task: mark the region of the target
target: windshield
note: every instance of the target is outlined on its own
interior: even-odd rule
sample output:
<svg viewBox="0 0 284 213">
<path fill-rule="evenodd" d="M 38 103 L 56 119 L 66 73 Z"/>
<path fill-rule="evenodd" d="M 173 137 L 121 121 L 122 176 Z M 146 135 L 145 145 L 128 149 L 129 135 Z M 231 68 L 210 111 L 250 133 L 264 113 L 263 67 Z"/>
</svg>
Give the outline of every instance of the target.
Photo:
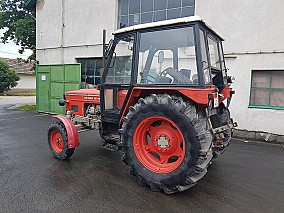
<svg viewBox="0 0 284 213">
<path fill-rule="evenodd" d="M 186 27 L 188 28 L 183 28 L 150 32 L 142 33 L 141 35 L 139 53 L 139 61 L 137 83 L 144 84 L 192 84 L 190 85 L 198 84 L 198 78 L 196 60 L 194 33 L 193 27 Z"/>
</svg>

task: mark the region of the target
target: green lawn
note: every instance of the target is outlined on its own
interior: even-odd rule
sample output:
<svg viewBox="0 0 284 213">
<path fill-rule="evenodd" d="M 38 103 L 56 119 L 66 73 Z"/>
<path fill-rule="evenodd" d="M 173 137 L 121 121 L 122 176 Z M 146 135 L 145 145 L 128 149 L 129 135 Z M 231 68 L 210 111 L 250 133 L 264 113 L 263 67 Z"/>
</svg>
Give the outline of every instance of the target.
<svg viewBox="0 0 284 213">
<path fill-rule="evenodd" d="M 25 105 L 18 108 L 21 110 L 26 111 L 32 110 L 36 110 L 36 105 Z"/>
<path fill-rule="evenodd" d="M 10 96 L 36 96 L 36 93 L 6 93 L 3 95 Z"/>
</svg>

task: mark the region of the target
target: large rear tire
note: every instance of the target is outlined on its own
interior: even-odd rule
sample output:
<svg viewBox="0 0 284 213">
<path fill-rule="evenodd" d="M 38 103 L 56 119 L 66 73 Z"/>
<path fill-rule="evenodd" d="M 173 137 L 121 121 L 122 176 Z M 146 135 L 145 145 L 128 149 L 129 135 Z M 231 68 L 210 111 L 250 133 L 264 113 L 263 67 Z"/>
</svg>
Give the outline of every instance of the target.
<svg viewBox="0 0 284 213">
<path fill-rule="evenodd" d="M 63 160 L 65 160 L 69 158 L 73 155 L 75 148 L 68 148 L 68 139 L 66 131 L 63 123 L 59 122 L 57 122 L 55 123 L 50 125 L 48 129 L 48 143 L 53 156 L 58 159 Z"/>
<path fill-rule="evenodd" d="M 128 114 L 123 120 L 123 124 L 120 132 L 122 135 L 122 149 L 124 153 L 123 160 L 127 165 L 131 174 L 137 176 L 139 183 L 148 184 L 153 191 L 163 191 L 168 194 L 186 190 L 192 186 L 206 174 L 208 165 L 210 164 L 212 157 L 212 152 L 211 147 L 212 141 L 212 137 L 209 131 L 205 114 L 201 112 L 197 112 L 196 107 L 189 101 L 185 102 L 181 97 L 164 95 L 152 95 L 140 100 L 134 107 L 130 107 Z"/>
<path fill-rule="evenodd" d="M 232 123 L 233 123 L 229 110 L 222 102 L 219 107 L 217 109 L 217 114 L 212 116 L 211 119 L 212 124 L 213 128 L 215 128 L 226 125 Z M 229 129 L 223 132 L 224 136 L 224 139 L 223 137 L 222 141 L 219 146 L 213 148 L 213 154 L 214 158 L 216 158 L 225 151 L 226 147 L 229 145 L 232 138 L 232 129 Z"/>
</svg>

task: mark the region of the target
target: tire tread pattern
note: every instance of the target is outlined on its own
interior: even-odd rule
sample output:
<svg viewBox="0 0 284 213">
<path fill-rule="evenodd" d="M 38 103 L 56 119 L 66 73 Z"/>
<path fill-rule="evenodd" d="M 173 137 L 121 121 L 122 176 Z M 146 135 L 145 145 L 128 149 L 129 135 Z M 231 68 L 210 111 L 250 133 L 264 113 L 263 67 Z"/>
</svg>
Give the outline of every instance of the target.
<svg viewBox="0 0 284 213">
<path fill-rule="evenodd" d="M 208 165 L 210 165 L 213 156 L 211 147 L 212 143 L 212 136 L 209 130 L 207 120 L 204 112 L 198 112 L 194 104 L 190 101 L 184 101 L 181 97 L 173 95 L 163 94 L 153 94 L 144 98 L 140 98 L 138 102 L 132 108 L 131 106 L 127 115 L 123 118 L 123 122 L 122 127 L 119 131 L 122 137 L 122 144 L 121 144 L 123 153 L 122 160 L 126 165 L 130 173 L 138 177 L 139 184 L 144 185 L 148 185 L 152 191 L 164 191 L 164 193 L 169 194 L 175 193 L 179 191 L 184 191 L 191 187 L 206 174 Z M 128 130 L 132 127 L 136 125 L 135 117 L 138 112 L 149 105 L 152 105 L 159 104 L 165 105 L 171 109 L 180 113 L 186 116 L 189 120 L 191 124 L 194 128 L 196 133 L 196 137 L 199 143 L 199 153 L 196 157 L 195 162 L 196 162 L 192 169 L 188 171 L 183 171 L 183 182 L 181 185 L 180 183 L 173 186 L 169 186 L 165 183 L 158 182 L 154 182 L 152 177 L 152 179 L 141 173 L 135 167 L 135 163 L 133 163 L 129 156 L 128 151 L 129 146 L 127 143 L 127 141 L 131 135 L 133 136 L 134 132 Z"/>
</svg>

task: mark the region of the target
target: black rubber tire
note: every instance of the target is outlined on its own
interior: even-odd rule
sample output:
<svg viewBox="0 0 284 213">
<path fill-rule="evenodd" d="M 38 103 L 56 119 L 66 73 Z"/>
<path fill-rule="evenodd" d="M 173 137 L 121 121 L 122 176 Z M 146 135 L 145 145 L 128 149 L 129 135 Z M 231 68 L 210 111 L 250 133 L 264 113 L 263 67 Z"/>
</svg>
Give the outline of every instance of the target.
<svg viewBox="0 0 284 213">
<path fill-rule="evenodd" d="M 154 191 L 159 191 L 163 190 L 165 194 L 171 194 L 176 192 L 185 190 L 196 184 L 196 182 L 206 174 L 208 165 L 209 165 L 213 156 L 211 148 L 212 142 L 212 136 L 209 129 L 205 115 L 203 112 L 197 112 L 196 108 L 191 102 L 187 101 L 186 102 L 180 97 L 174 96 L 170 96 L 166 94 L 158 95 L 154 94 L 145 98 L 140 98 L 137 104 L 130 108 L 128 114 L 123 120 L 122 128 L 120 131 L 122 138 L 122 150 L 124 153 L 122 159 L 128 167 L 130 174 L 132 174 L 138 178 L 138 183 L 148 185 Z M 143 166 L 138 159 L 133 148 L 133 136 L 136 128 L 142 120 L 151 116 L 162 116 L 171 120 L 178 126 L 182 133 L 185 140 L 186 146 L 185 155 L 184 159 L 177 169 L 169 173 L 163 174 L 159 174 L 151 171 Z"/>
<path fill-rule="evenodd" d="M 102 129 L 99 129 L 99 134 L 102 140 L 103 144 L 113 144 L 115 145 L 118 141 L 119 143 L 119 135 L 117 135 L 118 137 L 116 138 L 115 139 L 113 134 L 103 134 Z"/>
<path fill-rule="evenodd" d="M 212 116 L 211 119 L 212 124 L 213 128 L 215 128 L 232 123 L 232 120 L 229 109 L 228 109 L 222 102 L 217 109 L 217 114 Z M 221 148 L 213 148 L 213 152 L 214 158 L 216 158 L 225 151 L 225 148 L 229 145 L 232 138 L 232 129 L 229 129 L 223 132 L 224 136 L 223 142 L 221 144 L 224 146 Z"/>
<path fill-rule="evenodd" d="M 58 122 L 51 124 L 48 129 L 48 142 L 52 155 L 56 158 L 62 160 L 66 160 L 72 156 L 74 154 L 75 148 L 68 148 L 68 138 L 66 130 L 63 123 L 61 122 Z M 52 147 L 50 139 L 51 135 L 53 131 L 58 131 L 61 135 L 63 139 L 64 143 L 64 149 L 59 153 L 55 151 Z"/>
</svg>

